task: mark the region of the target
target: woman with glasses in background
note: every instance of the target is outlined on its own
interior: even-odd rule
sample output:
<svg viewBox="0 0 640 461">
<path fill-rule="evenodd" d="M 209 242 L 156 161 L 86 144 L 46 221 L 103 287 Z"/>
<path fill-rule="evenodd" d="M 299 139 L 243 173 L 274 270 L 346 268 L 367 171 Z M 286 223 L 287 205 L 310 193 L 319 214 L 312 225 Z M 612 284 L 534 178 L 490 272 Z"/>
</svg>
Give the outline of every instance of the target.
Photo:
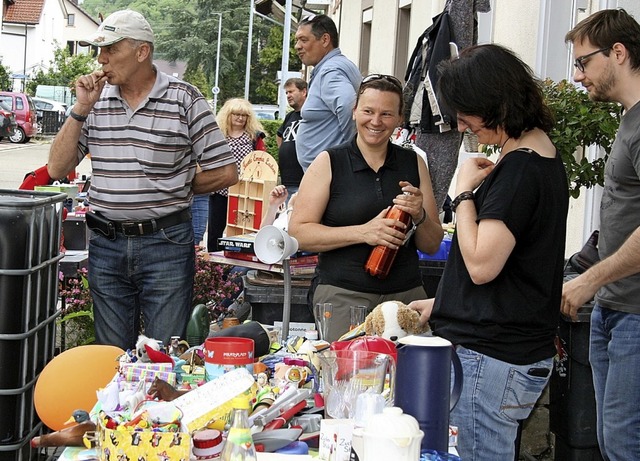
<svg viewBox="0 0 640 461">
<path fill-rule="evenodd" d="M 313 303 L 332 303 L 333 309 L 327 341 L 334 341 L 350 329 L 350 305 L 366 305 L 371 309 L 381 302 L 395 300 L 407 303 L 425 296 L 418 265 L 417 249 L 431 254 L 438 249 L 443 236 L 427 168 L 423 159 L 414 152 L 391 143 L 390 136 L 402 122 L 403 104 L 402 85 L 396 78 L 384 75 L 372 75 L 365 78 L 359 88 L 352 117 L 356 126 L 356 135 L 351 141 L 322 151 L 312 163 L 302 179 L 295 208 L 290 218 L 289 231 L 298 241 L 300 249 L 320 253 L 316 274 L 318 284 L 313 295 Z M 364 268 L 371 251 L 377 244 L 399 250 L 388 277 L 381 279 L 369 275 Z M 393 227 L 408 228 L 401 221 L 385 218 L 387 210 L 394 204 L 411 215 L 413 232 L 404 245 L 405 233 Z"/>
<path fill-rule="evenodd" d="M 226 139 L 236 160 L 239 174 L 242 160 L 250 153 L 255 150 L 267 151 L 263 140 L 264 136 L 262 125 L 256 115 L 250 102 L 241 98 L 233 98 L 226 101 L 218 113 L 216 120 L 219 127 Z M 217 240 L 222 237 L 226 226 L 228 194 L 228 189 L 224 188 L 210 195 L 209 200 L 207 247 L 209 252 L 218 251 Z"/>
</svg>

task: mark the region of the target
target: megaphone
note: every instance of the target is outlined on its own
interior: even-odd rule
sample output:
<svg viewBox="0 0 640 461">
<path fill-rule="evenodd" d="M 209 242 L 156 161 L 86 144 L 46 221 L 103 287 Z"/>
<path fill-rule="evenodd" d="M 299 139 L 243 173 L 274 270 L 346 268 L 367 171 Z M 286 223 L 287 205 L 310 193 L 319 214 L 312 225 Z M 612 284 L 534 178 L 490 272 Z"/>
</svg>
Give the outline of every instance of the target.
<svg viewBox="0 0 640 461">
<path fill-rule="evenodd" d="M 254 250 L 257 257 L 260 261 L 266 264 L 274 264 L 282 262 L 297 252 L 298 248 L 298 243 L 296 239 L 292 237 L 285 231 L 272 225 L 268 225 L 259 230 L 254 241 Z"/>
<path fill-rule="evenodd" d="M 283 310 L 282 339 L 284 343 L 287 339 L 289 334 L 289 324 L 291 304 L 291 277 L 289 265 L 289 258 L 298 251 L 298 243 L 296 239 L 292 237 L 284 230 L 272 225 L 268 225 L 259 230 L 254 241 L 254 250 L 257 257 L 262 263 L 269 264 L 282 263 L 284 279 L 284 295 Z"/>
</svg>

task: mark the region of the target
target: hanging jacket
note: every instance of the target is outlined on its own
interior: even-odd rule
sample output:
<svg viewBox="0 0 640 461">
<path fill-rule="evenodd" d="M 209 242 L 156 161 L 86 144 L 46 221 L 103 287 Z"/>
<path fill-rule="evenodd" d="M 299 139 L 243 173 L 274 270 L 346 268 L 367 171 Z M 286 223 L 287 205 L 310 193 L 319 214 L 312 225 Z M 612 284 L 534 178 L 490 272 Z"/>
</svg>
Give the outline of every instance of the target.
<svg viewBox="0 0 640 461">
<path fill-rule="evenodd" d="M 436 91 L 438 79 L 437 65 L 440 61 L 451 58 L 450 43 L 455 41 L 449 22 L 449 14 L 446 10 L 434 17 L 432 25 L 420 36 L 410 59 L 405 77 L 406 84 L 404 89 L 405 99 L 408 103 L 405 113 L 405 119 L 409 128 L 419 128 L 424 133 L 439 133 L 449 131 L 456 128 L 455 114 L 450 113 L 442 103 L 436 98 Z"/>
</svg>

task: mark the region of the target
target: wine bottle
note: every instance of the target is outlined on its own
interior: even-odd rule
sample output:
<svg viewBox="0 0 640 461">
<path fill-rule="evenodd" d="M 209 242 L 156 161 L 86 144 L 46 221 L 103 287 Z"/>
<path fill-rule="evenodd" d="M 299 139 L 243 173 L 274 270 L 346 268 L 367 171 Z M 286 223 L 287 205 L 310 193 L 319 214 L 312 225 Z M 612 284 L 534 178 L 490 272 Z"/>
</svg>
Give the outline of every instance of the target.
<svg viewBox="0 0 640 461">
<path fill-rule="evenodd" d="M 383 279 L 387 277 L 397 254 L 398 250 L 382 245 L 378 245 L 372 249 L 368 259 L 365 265 L 365 269 L 367 273 L 378 278 Z M 389 209 L 384 218 L 394 219 L 403 222 L 406 227 L 403 231 L 400 227 L 394 226 L 395 229 L 406 233 L 409 228 L 409 224 L 412 216 L 395 205 Z"/>
</svg>

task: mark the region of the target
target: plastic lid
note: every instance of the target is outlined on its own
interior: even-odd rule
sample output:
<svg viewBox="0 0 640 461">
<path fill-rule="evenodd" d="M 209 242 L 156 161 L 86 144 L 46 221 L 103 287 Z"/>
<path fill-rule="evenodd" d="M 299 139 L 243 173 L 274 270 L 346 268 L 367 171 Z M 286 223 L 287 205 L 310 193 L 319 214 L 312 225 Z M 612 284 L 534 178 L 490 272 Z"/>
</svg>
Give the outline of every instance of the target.
<svg viewBox="0 0 640 461">
<path fill-rule="evenodd" d="M 375 414 L 370 417 L 365 426 L 364 431 L 364 436 L 371 436 L 383 438 L 410 438 L 419 435 L 420 431 L 419 423 L 413 416 L 403 413 L 402 409 L 398 407 L 386 407 L 381 413 Z"/>
<path fill-rule="evenodd" d="M 437 336 L 433 336 L 429 334 L 430 335 L 411 335 L 398 339 L 398 343 L 402 344 L 418 346 L 443 347 L 451 347 L 452 343 L 446 339 Z"/>
</svg>

